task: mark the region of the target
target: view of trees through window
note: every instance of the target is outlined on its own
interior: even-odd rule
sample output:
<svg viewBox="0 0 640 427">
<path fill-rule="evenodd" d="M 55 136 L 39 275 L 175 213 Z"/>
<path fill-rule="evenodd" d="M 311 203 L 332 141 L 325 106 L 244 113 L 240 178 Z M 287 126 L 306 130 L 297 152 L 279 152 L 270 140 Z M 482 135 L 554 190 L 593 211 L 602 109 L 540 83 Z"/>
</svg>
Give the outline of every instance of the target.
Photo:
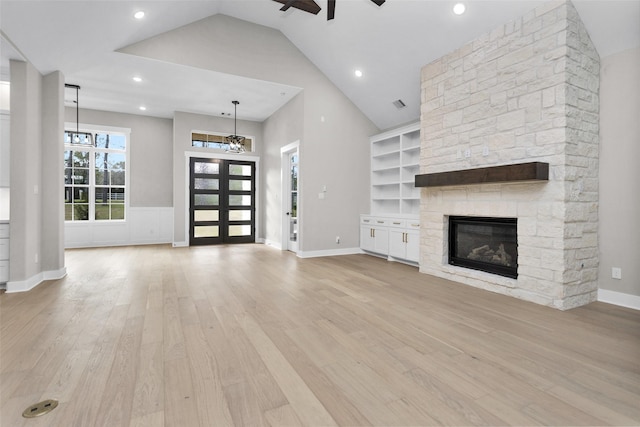
<svg viewBox="0 0 640 427">
<path fill-rule="evenodd" d="M 88 221 L 121 220 L 125 220 L 126 190 L 126 156 L 127 138 L 125 134 L 100 132 L 92 134 L 67 131 L 64 136 L 65 146 L 64 162 L 65 170 L 65 221 Z"/>
</svg>

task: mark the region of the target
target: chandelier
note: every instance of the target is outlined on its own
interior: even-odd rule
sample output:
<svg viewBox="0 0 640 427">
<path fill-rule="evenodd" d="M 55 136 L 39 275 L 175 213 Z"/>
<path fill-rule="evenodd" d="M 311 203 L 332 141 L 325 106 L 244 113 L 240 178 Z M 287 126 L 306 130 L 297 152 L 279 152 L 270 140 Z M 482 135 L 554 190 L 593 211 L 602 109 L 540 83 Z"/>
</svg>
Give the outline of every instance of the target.
<svg viewBox="0 0 640 427">
<path fill-rule="evenodd" d="M 234 104 L 234 134 L 225 137 L 225 142 L 228 143 L 228 149 L 226 149 L 226 152 L 231 153 L 241 154 L 245 152 L 245 144 L 244 146 L 245 137 L 237 135 L 237 106 L 239 103 L 239 101 L 235 100 L 231 102 Z"/>
</svg>

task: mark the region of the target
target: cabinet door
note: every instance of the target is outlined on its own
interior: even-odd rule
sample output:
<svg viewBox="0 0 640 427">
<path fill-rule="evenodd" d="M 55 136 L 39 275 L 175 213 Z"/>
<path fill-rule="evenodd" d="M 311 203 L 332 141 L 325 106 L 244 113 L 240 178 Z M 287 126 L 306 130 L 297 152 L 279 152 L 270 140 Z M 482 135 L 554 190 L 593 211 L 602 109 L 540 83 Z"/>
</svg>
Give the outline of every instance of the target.
<svg viewBox="0 0 640 427">
<path fill-rule="evenodd" d="M 373 235 L 373 229 L 369 226 L 360 226 L 360 246 L 362 250 L 374 252 L 375 250 L 375 241 Z"/>
<path fill-rule="evenodd" d="M 391 229 L 389 233 L 389 255 L 393 257 L 402 258 L 404 259 L 406 256 L 406 244 L 404 240 L 405 233 L 404 229 Z"/>
<path fill-rule="evenodd" d="M 386 255 L 389 253 L 389 230 L 385 228 L 374 228 L 375 252 Z"/>
<path fill-rule="evenodd" d="M 419 231 L 412 230 L 406 232 L 405 244 L 406 246 L 406 259 L 411 261 L 418 262 L 419 260 L 419 242 L 420 236 Z"/>
</svg>

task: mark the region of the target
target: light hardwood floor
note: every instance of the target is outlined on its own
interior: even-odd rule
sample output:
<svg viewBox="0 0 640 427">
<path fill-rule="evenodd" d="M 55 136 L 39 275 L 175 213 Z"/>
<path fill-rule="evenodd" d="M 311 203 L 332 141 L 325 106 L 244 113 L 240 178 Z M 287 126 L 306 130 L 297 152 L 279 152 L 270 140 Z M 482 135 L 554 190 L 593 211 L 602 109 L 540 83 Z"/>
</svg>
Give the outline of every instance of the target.
<svg viewBox="0 0 640 427">
<path fill-rule="evenodd" d="M 420 274 L 415 268 L 364 255 L 303 259 L 258 244 L 173 249 L 166 245 L 66 251 L 67 278 L 45 283 L 28 293 L 0 295 L 0 426 L 250 426 L 273 425 L 344 426 L 381 425 L 640 425 L 640 312 L 601 303 L 563 312 Z M 20 415 L 28 405 L 50 397 L 60 400 L 59 407 L 41 418 L 26 420 Z"/>
</svg>

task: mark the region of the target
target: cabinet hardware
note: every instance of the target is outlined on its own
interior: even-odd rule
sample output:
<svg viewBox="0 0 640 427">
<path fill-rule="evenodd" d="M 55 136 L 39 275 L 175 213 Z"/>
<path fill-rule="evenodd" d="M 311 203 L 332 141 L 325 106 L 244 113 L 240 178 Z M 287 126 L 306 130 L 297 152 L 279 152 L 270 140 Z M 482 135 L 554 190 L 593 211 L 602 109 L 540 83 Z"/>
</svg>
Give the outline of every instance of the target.
<svg viewBox="0 0 640 427">
<path fill-rule="evenodd" d="M 378 220 L 377 223 L 382 224 L 384 224 L 384 221 L 382 221 Z"/>
</svg>

